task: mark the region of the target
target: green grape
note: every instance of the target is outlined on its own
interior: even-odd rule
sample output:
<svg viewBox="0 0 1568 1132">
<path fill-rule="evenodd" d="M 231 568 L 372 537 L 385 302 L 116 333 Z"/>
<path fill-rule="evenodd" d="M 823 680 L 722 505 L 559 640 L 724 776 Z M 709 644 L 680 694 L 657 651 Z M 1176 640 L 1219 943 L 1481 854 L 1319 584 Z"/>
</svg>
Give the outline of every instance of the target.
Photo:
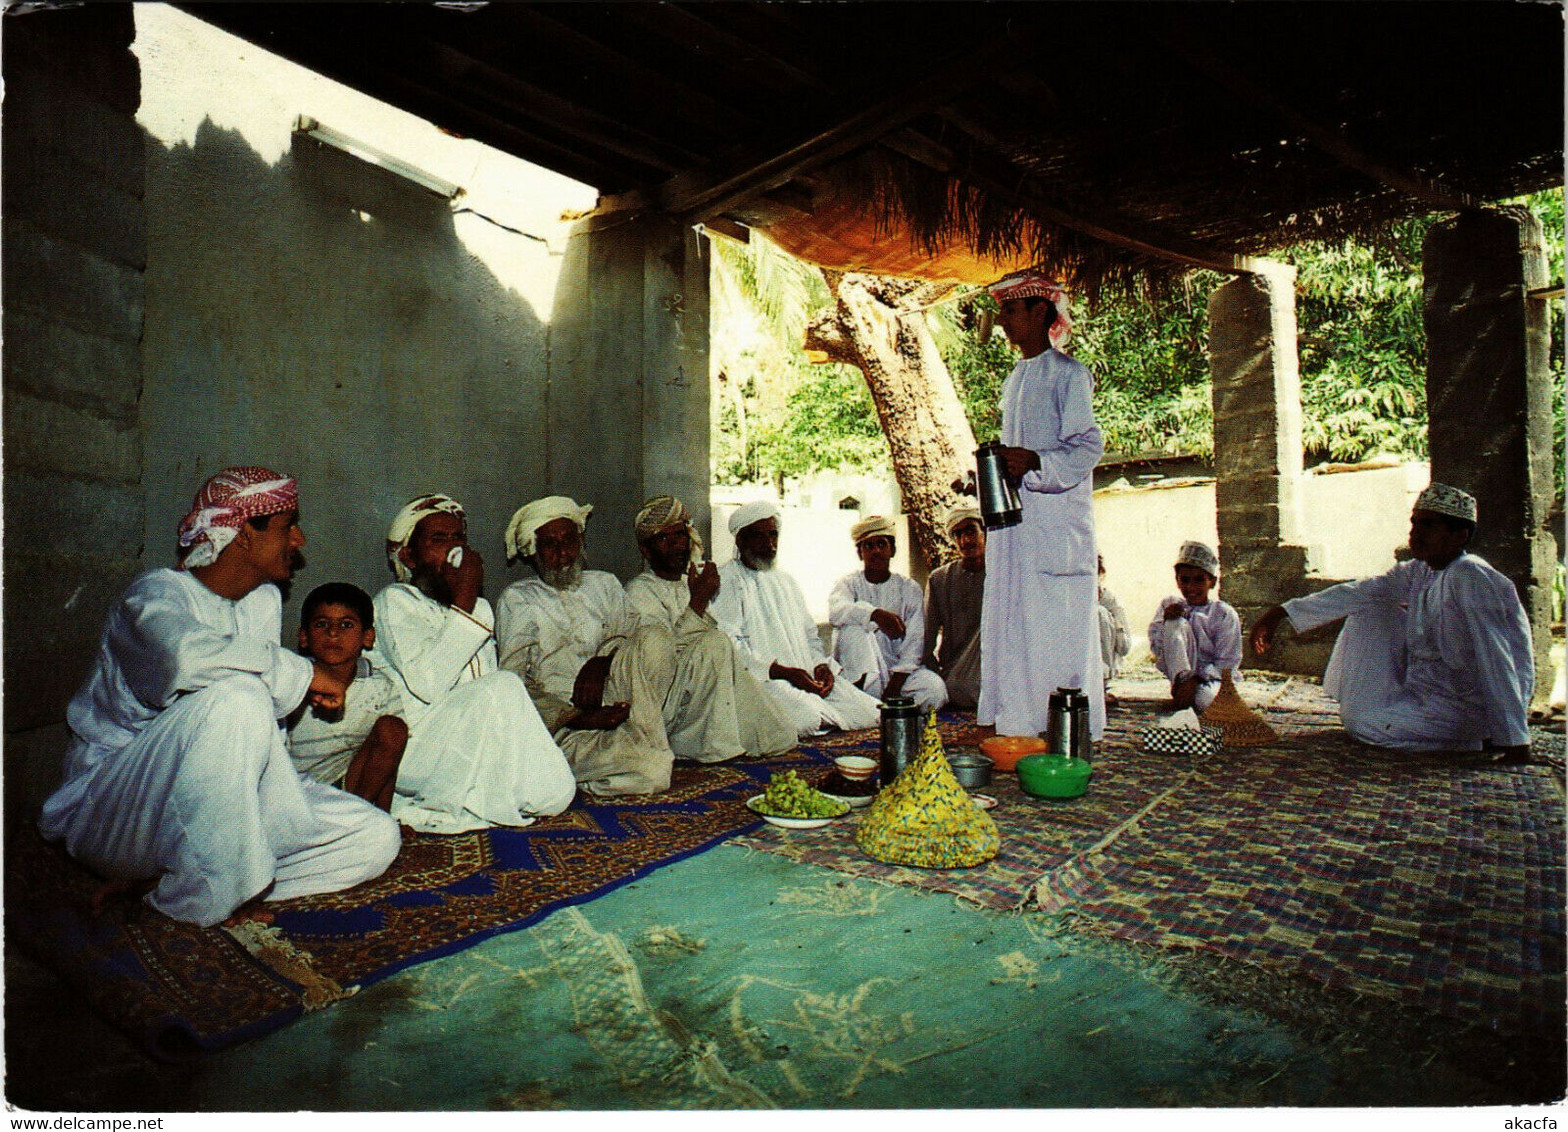
<svg viewBox="0 0 1568 1132">
<path fill-rule="evenodd" d="M 810 786 L 793 770 L 786 770 L 774 774 L 767 787 L 761 805 L 764 812 L 777 816 L 800 818 L 835 817 L 844 811 L 845 804 L 824 795 Z"/>
</svg>

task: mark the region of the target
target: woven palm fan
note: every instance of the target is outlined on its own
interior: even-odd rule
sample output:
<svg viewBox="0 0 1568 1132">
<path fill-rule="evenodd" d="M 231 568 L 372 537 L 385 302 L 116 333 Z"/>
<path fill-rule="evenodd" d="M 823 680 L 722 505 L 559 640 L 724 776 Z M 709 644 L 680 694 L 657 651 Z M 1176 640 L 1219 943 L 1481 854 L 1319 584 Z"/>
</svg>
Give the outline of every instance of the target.
<svg viewBox="0 0 1568 1132">
<path fill-rule="evenodd" d="M 1255 747 L 1271 745 L 1279 740 L 1279 735 L 1258 713 L 1246 705 L 1234 686 L 1231 670 L 1222 671 L 1221 686 L 1213 702 L 1199 717 L 1202 724 L 1221 729 L 1221 742 L 1227 747 Z"/>
</svg>

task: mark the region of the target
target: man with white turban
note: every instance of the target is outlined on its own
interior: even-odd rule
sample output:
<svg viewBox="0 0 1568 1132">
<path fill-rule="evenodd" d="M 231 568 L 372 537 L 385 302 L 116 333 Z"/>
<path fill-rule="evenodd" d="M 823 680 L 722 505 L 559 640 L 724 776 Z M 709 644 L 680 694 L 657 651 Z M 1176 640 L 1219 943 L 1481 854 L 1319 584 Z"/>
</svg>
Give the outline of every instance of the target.
<svg viewBox="0 0 1568 1132">
<path fill-rule="evenodd" d="M 382 874 L 399 851 L 398 823 L 365 800 L 301 776 L 291 762 L 278 722 L 306 700 L 328 711 L 341 707 L 346 684 L 326 669 L 281 647 L 281 594 L 303 545 L 295 480 L 264 468 L 235 466 L 204 483 L 177 532 L 182 555 L 178 569 L 154 569 L 137 578 L 110 612 L 92 669 L 66 711 L 73 738 L 64 760 L 64 782 L 43 805 L 40 830 L 118 888 L 149 887 L 147 902 L 175 919 L 206 926 L 219 923 L 255 897 L 277 900 L 343 889 Z"/>
<path fill-rule="evenodd" d="M 936 710 L 948 702 L 947 690 L 942 678 L 920 663 L 925 639 L 923 597 L 918 583 L 890 569 L 896 550 L 896 523 L 884 516 L 870 516 L 853 525 L 850 535 L 863 568 L 839 578 L 829 595 L 829 619 L 836 629 L 834 655 L 841 666 L 844 678 L 880 700 L 906 695 L 924 710 Z"/>
<path fill-rule="evenodd" d="M 999 306 L 998 323 L 1022 356 L 1001 390 L 1001 441 L 1006 474 L 1019 490 L 1023 521 L 988 533 L 982 627 L 982 683 L 976 720 L 1004 735 L 1036 735 L 1046 730 L 1050 694 L 1061 686 L 1081 688 L 1089 700 L 1091 735 L 1101 738 L 1105 717 L 1097 612 L 1097 565 L 1092 502 L 1093 472 L 1104 448 L 1092 407 L 1093 379 L 1088 369 L 1056 348 L 1069 330 L 1066 299 L 1059 285 L 1035 270 L 1008 275 L 989 289 Z"/>
<path fill-rule="evenodd" d="M 468 543 L 465 510 L 449 496 L 428 493 L 409 502 L 392 522 L 386 537 L 387 560 L 397 580 L 374 597 L 379 652 L 401 681 L 410 736 L 397 775 L 391 814 L 414 828 L 432 833 L 456 833 L 489 826 L 524 826 L 569 807 L 576 793 L 570 768 L 539 716 L 521 680 L 497 666 L 494 613 L 482 592 L 484 562 Z"/>
<path fill-rule="evenodd" d="M 834 678 L 840 666 L 823 655 L 815 623 L 809 614 L 798 584 L 789 574 L 775 568 L 779 534 L 779 509 L 763 499 L 739 507 L 729 519 L 728 528 L 735 537 L 737 556 L 720 568 L 721 589 L 709 608 L 718 624 L 734 642 L 738 655 L 801 737 L 818 734 L 830 727 L 852 730 L 876 726 L 880 716 L 878 702 L 848 681 Z"/>
<path fill-rule="evenodd" d="M 1217 553 L 1205 543 L 1189 540 L 1181 544 L 1173 568 L 1179 594 L 1163 598 L 1147 631 L 1150 650 L 1157 669 L 1169 679 L 1173 706 L 1204 711 L 1215 701 L 1225 670 L 1237 675 L 1242 659 L 1242 636 L 1239 616 L 1232 606 L 1213 597 L 1212 591 L 1219 579 L 1220 565 Z"/>
<path fill-rule="evenodd" d="M 1342 724 L 1351 735 L 1367 744 L 1405 750 L 1500 748 L 1506 762 L 1526 761 L 1529 753 L 1528 707 L 1535 679 L 1529 623 L 1512 581 L 1466 549 L 1476 527 L 1477 505 L 1473 495 L 1436 482 L 1419 494 L 1412 512 L 1409 546 L 1412 557 L 1378 577 L 1342 583 L 1266 610 L 1249 636 L 1256 655 L 1264 655 L 1280 622 L 1287 618 L 1298 632 L 1345 618 L 1324 677 L 1324 689 L 1339 701 Z"/>
<path fill-rule="evenodd" d="M 943 678 L 951 706 L 972 710 L 978 702 L 981 679 L 981 623 L 985 578 L 985 531 L 979 509 L 964 506 L 952 508 L 945 520 L 945 528 L 959 550 L 959 559 L 936 568 L 928 577 L 924 613 L 923 663 Z"/>
<path fill-rule="evenodd" d="M 584 532 L 592 507 L 563 496 L 547 496 L 520 507 L 506 529 L 508 561 L 528 560 L 538 576 L 513 582 L 503 593 L 498 606 L 500 659 L 503 666 L 521 677 L 585 792 L 601 797 L 656 793 L 669 787 L 674 756 L 666 729 L 666 713 L 679 708 L 689 685 L 677 693 L 677 665 L 672 634 L 664 625 L 641 625 L 619 581 L 608 572 L 585 569 Z M 687 679 L 701 680 L 688 666 Z"/>
<path fill-rule="evenodd" d="M 672 631 L 679 666 L 689 664 L 686 654 L 692 654 L 700 670 L 711 673 L 712 687 L 681 698 L 686 706 L 666 720 L 670 743 L 678 757 L 703 759 L 699 751 L 717 757 L 772 755 L 792 748 L 797 740 L 795 731 L 737 655 L 733 642 L 719 627 L 707 608 L 720 589 L 719 569 L 710 561 L 700 564 L 703 544 L 684 504 L 669 494 L 648 499 L 634 519 L 634 531 L 646 570 L 625 585 L 627 598 L 645 624 L 663 624 Z"/>
</svg>

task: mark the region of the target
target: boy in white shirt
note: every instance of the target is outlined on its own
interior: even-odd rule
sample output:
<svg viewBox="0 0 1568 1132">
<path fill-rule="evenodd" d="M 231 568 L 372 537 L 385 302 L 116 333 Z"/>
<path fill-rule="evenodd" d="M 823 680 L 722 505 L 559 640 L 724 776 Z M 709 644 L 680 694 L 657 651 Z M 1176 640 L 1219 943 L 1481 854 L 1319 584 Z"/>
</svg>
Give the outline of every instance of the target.
<svg viewBox="0 0 1568 1132">
<path fill-rule="evenodd" d="M 1210 597 L 1220 575 L 1217 552 L 1202 542 L 1186 541 L 1181 547 L 1173 570 L 1180 593 L 1164 598 L 1148 630 L 1149 646 L 1158 669 L 1171 680 L 1171 696 L 1177 708 L 1193 708 L 1201 713 L 1215 700 L 1224 670 L 1238 670 L 1242 657 L 1240 617 L 1232 606 Z"/>
<path fill-rule="evenodd" d="M 337 674 L 347 685 L 343 707 L 330 714 L 306 703 L 289 717 L 288 751 L 297 770 L 317 781 L 335 786 L 366 799 L 385 811 L 390 809 L 398 768 L 408 737 L 400 693 L 390 675 L 373 665 L 361 654 L 374 646 L 375 636 L 372 601 L 367 593 L 350 583 L 328 583 L 313 590 L 303 602 L 298 651 Z"/>
</svg>

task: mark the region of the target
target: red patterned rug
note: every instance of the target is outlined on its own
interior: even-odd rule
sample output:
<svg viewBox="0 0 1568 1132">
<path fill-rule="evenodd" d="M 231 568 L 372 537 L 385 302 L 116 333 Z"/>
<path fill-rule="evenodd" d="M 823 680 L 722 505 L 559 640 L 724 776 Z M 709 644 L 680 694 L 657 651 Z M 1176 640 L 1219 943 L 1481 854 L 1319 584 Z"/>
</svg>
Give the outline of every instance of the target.
<svg viewBox="0 0 1568 1132">
<path fill-rule="evenodd" d="M 771 760 L 707 766 L 678 763 L 670 791 L 647 799 L 603 805 L 580 797 L 570 810 L 524 829 L 497 829 L 447 836 L 407 833 L 399 856 L 384 876 L 345 892 L 269 904 L 273 925 L 250 924 L 234 931 L 176 923 L 137 900 L 123 899 L 94 914 L 90 901 L 103 882 L 31 832 L 17 838 L 5 875 L 6 939 L 51 968 L 156 1057 L 169 1061 L 248 1040 L 418 962 L 460 950 L 496 934 L 528 926 L 558 908 L 586 901 L 762 823 L 744 804 L 778 770 L 792 767 L 809 774 L 826 766 L 828 755 L 805 748 Z"/>
</svg>

